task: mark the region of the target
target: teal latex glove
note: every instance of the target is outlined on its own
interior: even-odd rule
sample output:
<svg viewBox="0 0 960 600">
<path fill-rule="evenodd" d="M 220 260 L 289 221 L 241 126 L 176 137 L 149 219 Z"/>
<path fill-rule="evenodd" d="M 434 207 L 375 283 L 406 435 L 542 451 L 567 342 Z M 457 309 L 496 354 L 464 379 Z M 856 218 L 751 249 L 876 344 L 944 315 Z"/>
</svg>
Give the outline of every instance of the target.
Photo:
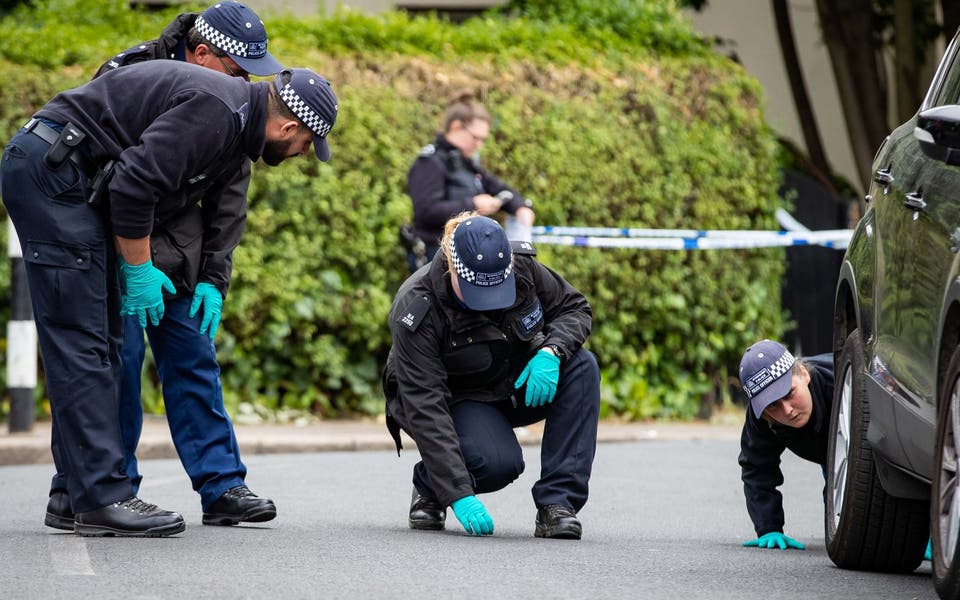
<svg viewBox="0 0 960 600">
<path fill-rule="evenodd" d="M 139 265 L 131 265 L 119 258 L 120 274 L 125 290 L 121 302 L 121 314 L 137 316 L 141 327 L 146 327 L 148 317 L 152 326 L 157 326 L 164 315 L 163 291 L 173 294 L 176 290 L 171 280 L 161 271 L 154 267 L 151 260 Z"/>
<path fill-rule="evenodd" d="M 472 535 L 479 536 L 492 535 L 494 531 L 494 525 L 491 517 L 481 502 L 473 495 L 454 501 L 451 505 L 455 515 L 467 532 Z"/>
<path fill-rule="evenodd" d="M 221 317 L 223 298 L 219 290 L 212 284 L 206 282 L 202 282 L 197 284 L 189 312 L 189 317 L 194 318 L 202 304 L 203 308 L 203 315 L 199 331 L 208 334 L 209 339 L 213 340 L 218 328 Z"/>
<path fill-rule="evenodd" d="M 927 542 L 929 543 L 928 544 L 924 555 L 924 560 L 928 561 L 932 561 L 932 539 Z"/>
<path fill-rule="evenodd" d="M 761 536 L 757 539 L 744 542 L 742 546 L 749 547 L 756 547 L 772 549 L 777 548 L 784 550 L 791 548 L 800 550 L 804 550 L 805 546 L 801 543 L 779 532 L 771 532 Z"/>
<path fill-rule="evenodd" d="M 556 393 L 559 377 L 560 359 L 549 351 L 541 349 L 536 354 L 528 363 L 515 383 L 515 389 L 520 389 L 526 382 L 525 405 L 529 407 L 539 407 L 552 402 Z"/>
</svg>

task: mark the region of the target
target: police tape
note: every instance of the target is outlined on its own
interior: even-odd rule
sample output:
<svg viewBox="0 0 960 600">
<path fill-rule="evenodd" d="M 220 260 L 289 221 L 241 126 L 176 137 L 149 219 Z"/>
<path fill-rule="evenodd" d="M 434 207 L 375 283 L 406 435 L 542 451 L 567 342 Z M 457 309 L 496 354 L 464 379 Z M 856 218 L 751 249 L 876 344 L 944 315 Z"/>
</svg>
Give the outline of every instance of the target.
<svg viewBox="0 0 960 600">
<path fill-rule="evenodd" d="M 723 249 L 742 249 L 813 245 L 836 249 L 845 249 L 853 233 L 852 229 L 809 231 L 744 230 L 697 230 L 673 229 L 609 228 L 546 226 L 533 226 L 532 231 L 532 241 L 536 243 L 582 247 L 649 249 L 670 250 Z"/>
</svg>

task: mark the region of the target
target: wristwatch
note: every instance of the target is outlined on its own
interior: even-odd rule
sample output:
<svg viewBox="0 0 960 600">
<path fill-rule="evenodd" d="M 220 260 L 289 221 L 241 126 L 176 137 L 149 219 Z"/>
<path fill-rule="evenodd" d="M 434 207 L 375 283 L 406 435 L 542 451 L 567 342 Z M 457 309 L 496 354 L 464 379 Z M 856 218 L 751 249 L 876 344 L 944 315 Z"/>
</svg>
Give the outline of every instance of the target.
<svg viewBox="0 0 960 600">
<path fill-rule="evenodd" d="M 549 352 L 558 358 L 563 359 L 563 354 L 558 345 L 551 344 L 549 345 L 544 345 L 541 349 Z"/>
</svg>

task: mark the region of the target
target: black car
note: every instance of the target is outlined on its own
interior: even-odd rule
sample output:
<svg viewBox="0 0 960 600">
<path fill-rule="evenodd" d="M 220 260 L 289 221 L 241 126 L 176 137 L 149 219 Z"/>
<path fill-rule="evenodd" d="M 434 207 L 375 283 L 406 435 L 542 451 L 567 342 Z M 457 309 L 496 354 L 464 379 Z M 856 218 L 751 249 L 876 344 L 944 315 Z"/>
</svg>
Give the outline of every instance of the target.
<svg viewBox="0 0 960 600">
<path fill-rule="evenodd" d="M 960 445 L 960 177 L 960 34 L 950 44 L 917 115 L 890 133 L 876 154 L 866 212 L 856 228 L 842 266 L 836 294 L 833 341 L 837 381 L 828 454 L 825 527 L 828 554 L 839 567 L 894 572 L 913 571 L 922 561 L 928 539 L 932 539 L 932 567 L 936 589 L 942 598 L 960 598 L 960 490 L 958 484 Z"/>
</svg>

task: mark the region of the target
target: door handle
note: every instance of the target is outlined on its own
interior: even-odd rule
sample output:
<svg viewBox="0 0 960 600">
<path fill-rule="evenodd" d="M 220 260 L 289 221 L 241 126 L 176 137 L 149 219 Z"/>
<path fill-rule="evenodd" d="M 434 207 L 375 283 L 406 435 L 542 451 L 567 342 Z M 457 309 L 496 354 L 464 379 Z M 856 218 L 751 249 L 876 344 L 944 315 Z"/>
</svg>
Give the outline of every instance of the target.
<svg viewBox="0 0 960 600">
<path fill-rule="evenodd" d="M 889 168 L 880 168 L 875 172 L 874 177 L 874 181 L 879 184 L 885 187 L 889 187 L 894 181 L 894 178 Z"/>
<path fill-rule="evenodd" d="M 922 191 L 918 191 L 905 194 L 904 206 L 913 210 L 924 210 L 928 204 L 923 200 Z"/>
</svg>

